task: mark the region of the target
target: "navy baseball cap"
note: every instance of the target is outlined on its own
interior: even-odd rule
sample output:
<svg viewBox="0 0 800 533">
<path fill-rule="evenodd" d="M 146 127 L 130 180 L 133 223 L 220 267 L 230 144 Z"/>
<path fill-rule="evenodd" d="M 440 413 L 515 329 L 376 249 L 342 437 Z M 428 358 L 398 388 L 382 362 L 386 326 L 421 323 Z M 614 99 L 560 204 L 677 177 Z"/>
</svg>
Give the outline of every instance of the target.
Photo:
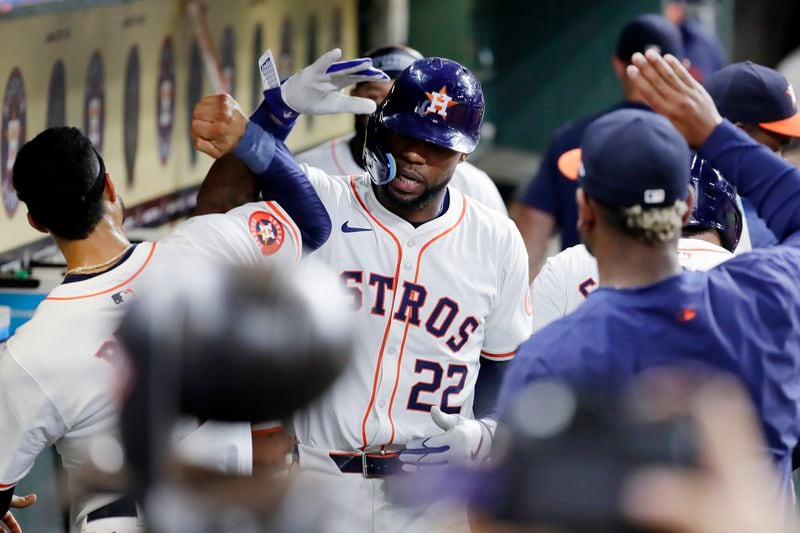
<svg viewBox="0 0 800 533">
<path fill-rule="evenodd" d="M 366 53 L 365 56 L 371 58 L 374 67 L 383 71 L 392 79 L 396 79 L 400 73 L 418 59 L 423 58 L 422 54 L 415 49 L 405 46 L 392 45 L 374 49 Z"/>
<path fill-rule="evenodd" d="M 678 27 L 665 17 L 657 14 L 645 14 L 636 17 L 624 27 L 617 41 L 616 57 L 625 62 L 630 62 L 632 54 L 639 52 L 643 53 L 650 49 L 654 49 L 662 55 L 670 54 L 680 59 L 684 57 L 683 41 Z"/>
<path fill-rule="evenodd" d="M 662 116 L 652 112 L 635 109 L 621 109 L 604 115 L 591 123 L 584 131 L 580 148 L 565 153 L 559 158 L 558 167 L 568 177 L 576 177 L 587 195 L 606 205 L 618 207 L 631 207 L 639 204 L 642 208 L 666 207 L 686 198 L 690 179 L 690 165 L 691 153 L 687 143 L 677 130 Z"/>
<path fill-rule="evenodd" d="M 752 62 L 748 61 L 728 65 L 711 75 L 704 86 L 712 97 L 721 115 L 733 122 L 756 124 L 767 130 L 790 137 L 800 137 L 800 121 L 794 89 L 784 76 L 775 70 Z"/>
</svg>

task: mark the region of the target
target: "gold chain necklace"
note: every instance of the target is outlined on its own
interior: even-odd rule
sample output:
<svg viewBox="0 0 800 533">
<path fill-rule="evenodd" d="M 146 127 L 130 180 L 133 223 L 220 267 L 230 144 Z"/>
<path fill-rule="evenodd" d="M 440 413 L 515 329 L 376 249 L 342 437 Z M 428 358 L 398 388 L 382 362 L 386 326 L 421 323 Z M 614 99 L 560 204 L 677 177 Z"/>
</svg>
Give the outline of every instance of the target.
<svg viewBox="0 0 800 533">
<path fill-rule="evenodd" d="M 118 261 L 123 256 L 128 252 L 133 245 L 129 244 L 121 253 L 104 262 L 98 264 L 92 265 L 86 265 L 72 268 L 67 270 L 65 274 L 67 275 L 72 274 L 76 274 L 98 269 L 111 265 Z"/>
</svg>

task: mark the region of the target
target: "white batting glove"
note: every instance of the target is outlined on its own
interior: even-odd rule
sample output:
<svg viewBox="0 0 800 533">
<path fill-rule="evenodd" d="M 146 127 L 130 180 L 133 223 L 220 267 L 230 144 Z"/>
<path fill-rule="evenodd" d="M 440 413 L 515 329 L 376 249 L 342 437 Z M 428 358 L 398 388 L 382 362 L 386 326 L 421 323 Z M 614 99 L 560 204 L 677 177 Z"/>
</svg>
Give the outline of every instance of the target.
<svg viewBox="0 0 800 533">
<path fill-rule="evenodd" d="M 431 417 L 435 424 L 442 429 L 444 433 L 422 439 L 417 439 L 407 443 L 406 448 L 398 457 L 405 472 L 417 472 L 432 467 L 439 467 L 450 464 L 468 464 L 484 462 L 488 457 L 490 452 L 496 421 L 490 418 L 478 420 L 470 419 L 460 415 L 444 413 L 437 405 L 431 409 Z"/>
<path fill-rule="evenodd" d="M 337 48 L 324 54 L 312 64 L 292 76 L 281 85 L 281 95 L 285 103 L 297 113 L 316 115 L 345 113 L 356 114 L 372 114 L 376 109 L 376 103 L 370 99 L 350 96 L 342 93 L 341 90 L 350 85 L 361 82 L 387 81 L 391 79 L 382 71 L 373 67 L 371 58 L 362 58 L 345 61 L 338 61 L 342 54 L 341 50 Z"/>
</svg>

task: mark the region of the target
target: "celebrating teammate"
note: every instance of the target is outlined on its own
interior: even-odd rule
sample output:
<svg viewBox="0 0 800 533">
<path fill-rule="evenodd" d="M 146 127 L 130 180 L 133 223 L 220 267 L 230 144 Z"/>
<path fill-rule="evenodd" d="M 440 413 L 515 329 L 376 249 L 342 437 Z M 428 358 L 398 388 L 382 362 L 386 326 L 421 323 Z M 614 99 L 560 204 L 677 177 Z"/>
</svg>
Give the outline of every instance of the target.
<svg viewBox="0 0 800 533">
<path fill-rule="evenodd" d="M 597 260 L 600 285 L 575 312 L 537 332 L 523 347 L 504 384 L 501 401 L 504 405 L 523 384 L 549 376 L 603 390 L 615 390 L 626 384 L 632 376 L 655 366 L 700 364 L 738 376 L 746 386 L 757 407 L 770 452 L 782 477 L 787 496 L 790 492 L 791 454 L 800 434 L 800 360 L 798 356 L 800 301 L 797 266 L 800 256 L 800 172 L 718 115 L 710 96 L 674 57 L 650 52 L 634 55 L 628 74 L 653 109 L 667 117 L 646 112 L 627 110 L 612 112 L 588 126 L 582 142 L 582 168 L 578 198 L 581 236 Z M 686 163 L 690 145 L 745 195 L 751 199 L 782 245 L 739 255 L 706 272 L 682 271 L 676 253 L 679 232 L 689 219 L 692 200 Z"/>
<path fill-rule="evenodd" d="M 120 195 L 90 141 L 75 128 L 55 128 L 44 131 L 22 148 L 14 165 L 14 186 L 27 207 L 30 225 L 52 236 L 67 261 L 66 279 L 48 295 L 31 320 L 17 331 L 0 352 L 0 432 L 3 436 L 0 465 L 0 516 L 6 513 L 15 484 L 28 473 L 37 455 L 48 445 L 55 444 L 71 478 L 88 465 L 93 445 L 111 437 L 118 411 L 114 399 L 114 365 L 121 364 L 113 333 L 129 299 L 135 298 L 141 287 L 169 266 L 186 257 L 243 265 L 256 265 L 265 262 L 295 263 L 302 258 L 304 242 L 310 251 L 320 246 L 328 237 L 331 219 L 303 173 L 282 181 L 280 188 L 271 188 L 265 198 L 281 199 L 294 216 L 272 201 L 247 204 L 227 213 L 193 218 L 159 241 L 130 244 L 122 229 L 124 211 Z M 249 473 L 253 464 L 250 425 L 216 426 L 207 422 L 190 436 L 193 450 L 199 448 L 206 464 L 227 472 Z M 75 502 L 73 519 L 75 526 L 93 531 L 138 531 L 136 503 L 118 494 L 94 494 Z M 217 123 L 225 126 L 221 136 L 248 128 L 248 139 L 233 139 L 238 157 L 246 163 L 261 185 L 276 153 L 283 149 L 281 142 L 248 121 L 240 112 L 215 114 Z M 339 75 L 361 80 L 358 73 L 371 67 L 368 61 L 339 71 Z M 345 103 L 374 109 L 372 101 L 341 97 Z"/>
<path fill-rule="evenodd" d="M 706 162 L 695 156 L 691 166 L 691 179 L 695 201 L 691 216 L 683 230 L 683 237 L 679 239 L 677 251 L 680 265 L 691 270 L 708 270 L 732 257 L 742 234 L 743 220 L 734 187 Z M 553 321 L 575 310 L 598 285 L 597 263 L 585 246 L 581 244 L 563 251 L 548 260 L 531 285 L 531 297 L 533 305 L 533 332 L 537 331 Z M 577 163 L 574 169 L 562 169 L 578 178 Z"/>
<path fill-rule="evenodd" d="M 401 518 L 384 501 L 381 478 L 400 469 L 413 470 L 455 462 L 481 461 L 489 452 L 495 424 L 492 416 L 500 377 L 530 330 L 526 253 L 520 236 L 509 219 L 448 186 L 457 165 L 477 146 L 484 109 L 482 89 L 474 75 L 458 63 L 439 57 L 417 60 L 399 75 L 389 95 L 368 121 L 365 154 L 366 175 L 334 177 L 312 167 L 299 167 L 290 159 L 271 178 L 279 183 L 285 173 L 305 172 L 325 204 L 336 230 L 315 255 L 338 272 L 351 297 L 351 305 L 360 322 L 353 366 L 324 397 L 294 419 L 300 467 L 330 478 L 347 477 L 359 485 L 364 505 L 373 510 L 375 530 L 397 530 L 410 526 L 409 517 Z M 276 107 L 261 115 L 284 131 L 288 124 L 281 117 L 312 106 L 316 98 L 307 69 L 322 71 L 316 63 L 264 97 Z"/>
</svg>

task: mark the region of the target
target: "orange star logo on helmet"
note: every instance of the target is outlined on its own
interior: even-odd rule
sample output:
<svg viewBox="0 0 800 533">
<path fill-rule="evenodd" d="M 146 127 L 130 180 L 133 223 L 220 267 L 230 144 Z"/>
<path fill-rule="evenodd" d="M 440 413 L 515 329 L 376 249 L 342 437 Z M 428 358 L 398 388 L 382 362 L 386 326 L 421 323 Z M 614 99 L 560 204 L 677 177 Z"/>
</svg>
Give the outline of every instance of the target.
<svg viewBox="0 0 800 533">
<path fill-rule="evenodd" d="M 447 109 L 452 106 L 457 105 L 457 102 L 450 96 L 446 94 L 446 86 L 444 86 L 437 92 L 426 92 L 427 97 L 430 102 L 426 111 L 425 114 L 432 113 L 437 113 L 443 118 L 447 118 Z"/>
</svg>

